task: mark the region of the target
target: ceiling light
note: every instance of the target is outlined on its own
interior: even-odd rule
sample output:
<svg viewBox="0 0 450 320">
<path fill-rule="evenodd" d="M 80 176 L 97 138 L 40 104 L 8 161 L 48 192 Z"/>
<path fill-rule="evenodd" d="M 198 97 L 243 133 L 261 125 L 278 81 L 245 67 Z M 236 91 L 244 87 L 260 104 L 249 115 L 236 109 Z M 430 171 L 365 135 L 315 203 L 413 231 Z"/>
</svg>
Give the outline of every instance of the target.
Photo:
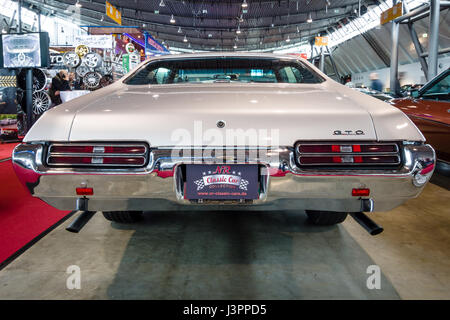
<svg viewBox="0 0 450 320">
<path fill-rule="evenodd" d="M 237 45 L 235 43 L 233 47 L 235 49 L 237 49 Z"/>
<path fill-rule="evenodd" d="M 188 46 L 188 48 L 191 48 L 191 43 L 189 43 Z"/>
<path fill-rule="evenodd" d="M 104 16 L 102 14 L 100 21 L 104 21 Z"/>
<path fill-rule="evenodd" d="M 312 21 L 312 17 L 311 13 L 308 14 L 307 23 L 312 23 L 313 19 Z"/>
<path fill-rule="evenodd" d="M 240 27 L 239 25 L 236 31 L 236 34 L 240 34 L 241 32 Z"/>
<path fill-rule="evenodd" d="M 165 7 L 165 5 L 164 0 L 161 0 L 160 4 L 158 5 L 161 7 Z"/>
<path fill-rule="evenodd" d="M 243 0 L 243 3 L 241 4 L 242 8 L 247 8 L 248 6 L 247 2 L 245 1 L 247 0 Z"/>
<path fill-rule="evenodd" d="M 184 42 L 188 42 L 188 40 L 185 34 L 183 41 Z"/>
<path fill-rule="evenodd" d="M 286 42 L 290 42 L 291 41 L 289 35 L 286 40 Z"/>
<path fill-rule="evenodd" d="M 170 20 L 170 23 L 174 24 L 176 21 L 172 13 Z"/>
<path fill-rule="evenodd" d="M 154 10 L 154 14 L 159 14 L 159 10 Z"/>
<path fill-rule="evenodd" d="M 181 27 L 179 27 L 177 32 L 180 33 L 182 33 L 182 31 Z"/>
<path fill-rule="evenodd" d="M 423 38 L 427 38 L 428 36 L 428 34 L 427 33 L 423 33 L 422 36 Z"/>
<path fill-rule="evenodd" d="M 7 33 L 7 30 L 4 28 L 2 28 L 2 32 L 3 34 Z"/>
<path fill-rule="evenodd" d="M 76 4 L 74 5 L 78 8 L 82 7 L 82 4 L 78 1 L 80 0 L 77 0 Z"/>
<path fill-rule="evenodd" d="M 144 22 L 142 25 L 143 29 L 144 28 L 147 26 Z"/>
</svg>

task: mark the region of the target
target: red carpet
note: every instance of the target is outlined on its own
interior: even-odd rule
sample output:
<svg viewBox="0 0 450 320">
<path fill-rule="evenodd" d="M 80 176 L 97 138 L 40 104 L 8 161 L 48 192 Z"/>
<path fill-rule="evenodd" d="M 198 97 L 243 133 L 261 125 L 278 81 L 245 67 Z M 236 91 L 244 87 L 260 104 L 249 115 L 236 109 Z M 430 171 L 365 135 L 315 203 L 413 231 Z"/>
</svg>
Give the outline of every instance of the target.
<svg viewBox="0 0 450 320">
<path fill-rule="evenodd" d="M 0 146 L 0 160 L 7 159 L 5 158 L 10 158 L 13 150 L 14 148 L 18 143 L 1 143 Z"/>
<path fill-rule="evenodd" d="M 0 162 L 0 269 L 7 258 L 9 260 L 14 256 L 25 246 L 38 237 L 44 232 L 66 216 L 68 215 L 69 211 L 60 211 L 48 205 L 39 199 L 32 197 L 29 193 L 18 180 L 13 170 L 11 161 Z"/>
</svg>

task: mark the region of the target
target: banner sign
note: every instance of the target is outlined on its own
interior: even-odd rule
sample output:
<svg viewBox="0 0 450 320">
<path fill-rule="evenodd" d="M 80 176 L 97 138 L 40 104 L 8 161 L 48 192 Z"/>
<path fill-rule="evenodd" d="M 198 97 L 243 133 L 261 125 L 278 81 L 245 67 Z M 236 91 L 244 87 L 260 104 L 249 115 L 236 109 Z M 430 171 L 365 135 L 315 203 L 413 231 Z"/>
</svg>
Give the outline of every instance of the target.
<svg viewBox="0 0 450 320">
<path fill-rule="evenodd" d="M 318 46 L 327 46 L 328 44 L 328 37 L 315 37 L 315 45 Z"/>
<path fill-rule="evenodd" d="M 380 24 L 382 25 L 387 23 L 403 15 L 403 9 L 402 2 L 400 2 L 395 5 L 382 13 L 380 17 Z"/>
<path fill-rule="evenodd" d="M 259 196 L 258 169 L 258 165 L 206 165 L 186 164 L 186 186 L 185 197 L 190 200 L 201 199 L 229 200 L 250 199 L 257 199 Z"/>
<path fill-rule="evenodd" d="M 168 54 L 171 52 L 166 48 L 149 34 L 150 33 L 145 32 L 144 34 L 145 42 L 145 54 L 147 55 L 162 54 Z"/>
<path fill-rule="evenodd" d="M 121 17 L 121 12 L 112 5 L 107 1 L 106 2 L 105 7 L 107 16 L 111 18 L 113 20 L 120 25 L 122 24 Z"/>
<path fill-rule="evenodd" d="M 76 47 L 79 45 L 85 45 L 89 48 L 96 48 L 111 49 L 113 46 L 113 40 L 112 35 L 80 35 L 74 37 L 74 42 L 73 46 Z"/>
</svg>

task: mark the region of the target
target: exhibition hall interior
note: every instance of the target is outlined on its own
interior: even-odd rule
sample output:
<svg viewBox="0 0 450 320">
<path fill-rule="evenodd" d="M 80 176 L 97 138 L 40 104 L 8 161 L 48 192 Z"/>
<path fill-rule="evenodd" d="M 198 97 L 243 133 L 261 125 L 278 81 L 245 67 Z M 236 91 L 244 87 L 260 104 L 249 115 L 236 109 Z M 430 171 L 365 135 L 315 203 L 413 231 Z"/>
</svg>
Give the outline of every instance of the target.
<svg viewBox="0 0 450 320">
<path fill-rule="evenodd" d="M 197 315 L 213 317 L 260 317 L 270 314 L 270 304 L 256 301 L 292 300 L 450 300 L 450 1 L 429 0 L 0 0 L 0 300 L 169 300 L 194 301 L 185 308 L 173 309 L 173 319 Z M 196 306 L 195 300 L 245 301 L 222 308 Z"/>
</svg>

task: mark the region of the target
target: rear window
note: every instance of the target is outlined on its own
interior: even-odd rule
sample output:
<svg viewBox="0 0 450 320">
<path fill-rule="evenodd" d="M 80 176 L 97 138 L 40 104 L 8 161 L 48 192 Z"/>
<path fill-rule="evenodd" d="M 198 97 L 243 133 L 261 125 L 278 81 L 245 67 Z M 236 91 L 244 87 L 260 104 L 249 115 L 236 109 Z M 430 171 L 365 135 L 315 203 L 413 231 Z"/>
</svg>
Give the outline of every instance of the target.
<svg viewBox="0 0 450 320">
<path fill-rule="evenodd" d="M 222 82 L 227 83 L 241 82 L 248 83 L 319 83 L 325 80 L 305 65 L 297 61 L 265 58 L 267 59 L 255 58 L 197 58 L 195 59 L 171 59 L 151 62 L 141 67 L 124 81 L 124 83 L 131 85 L 194 83 L 218 83 Z"/>
</svg>

